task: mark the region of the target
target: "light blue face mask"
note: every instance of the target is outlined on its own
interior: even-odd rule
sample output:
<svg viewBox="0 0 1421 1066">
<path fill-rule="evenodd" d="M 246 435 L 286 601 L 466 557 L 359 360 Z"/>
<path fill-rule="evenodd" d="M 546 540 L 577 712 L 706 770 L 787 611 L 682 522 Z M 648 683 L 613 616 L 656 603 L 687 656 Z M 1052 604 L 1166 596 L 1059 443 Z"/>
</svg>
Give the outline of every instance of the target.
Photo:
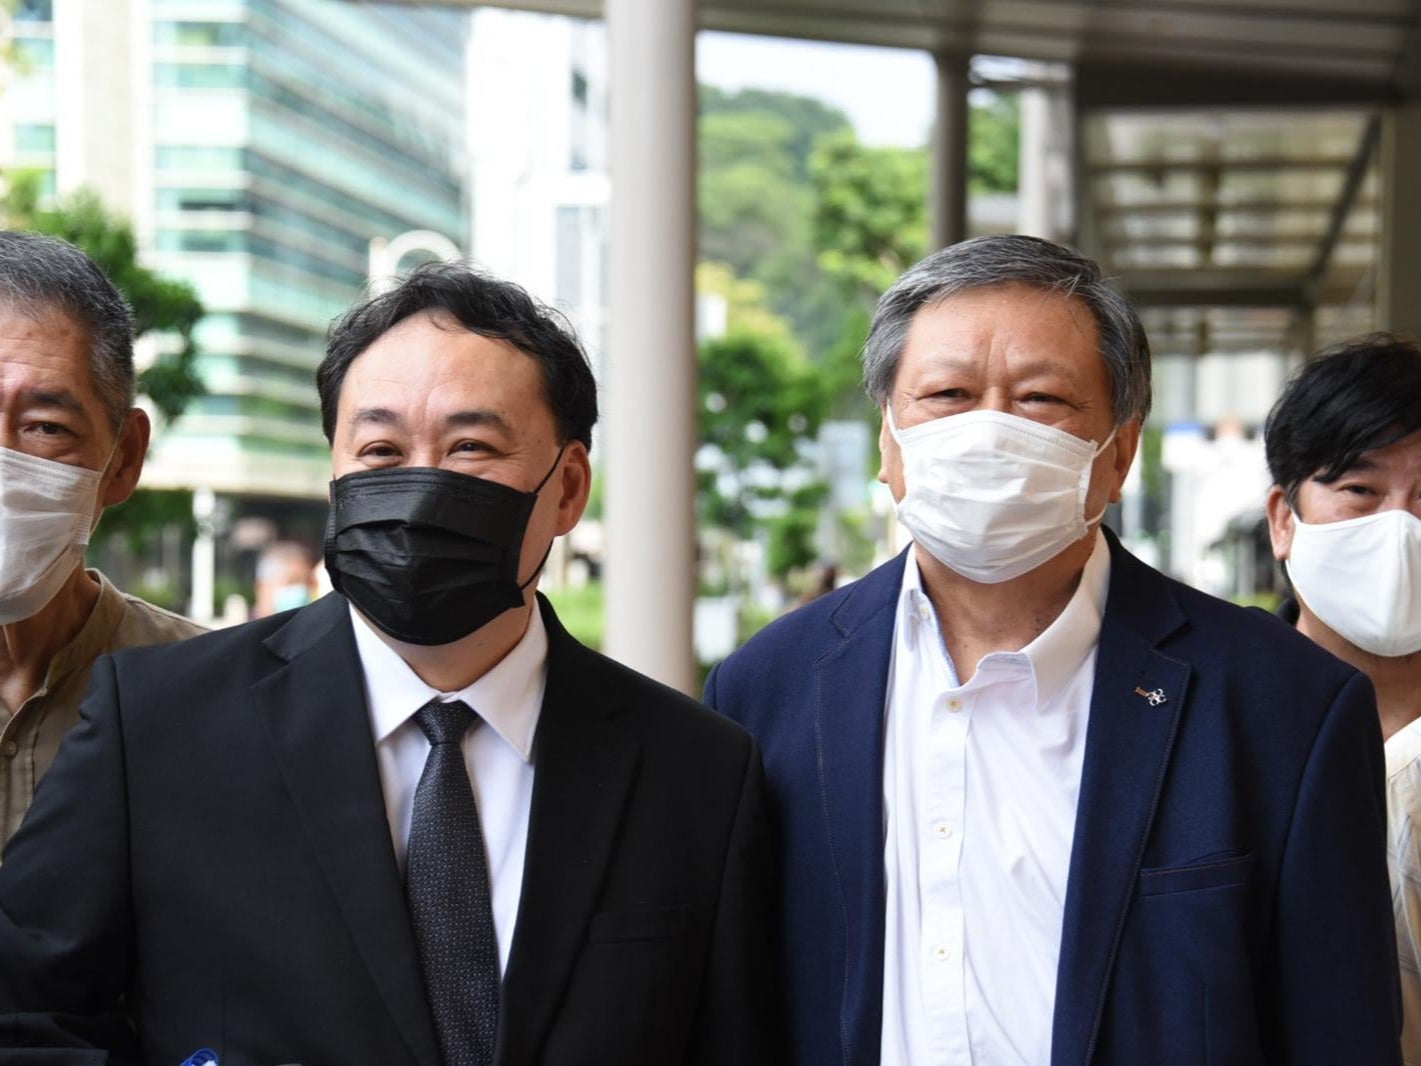
<svg viewBox="0 0 1421 1066">
<path fill-rule="evenodd" d="M 304 606 L 312 601 L 311 591 L 307 585 L 301 584 L 288 584 L 278 587 L 273 597 L 273 610 L 278 613 Z"/>
</svg>

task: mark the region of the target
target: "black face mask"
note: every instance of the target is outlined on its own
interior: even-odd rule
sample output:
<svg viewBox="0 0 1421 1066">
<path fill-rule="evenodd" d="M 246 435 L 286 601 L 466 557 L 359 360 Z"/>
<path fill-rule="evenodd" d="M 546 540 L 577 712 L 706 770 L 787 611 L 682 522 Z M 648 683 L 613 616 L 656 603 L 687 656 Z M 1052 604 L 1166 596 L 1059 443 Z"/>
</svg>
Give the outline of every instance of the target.
<svg viewBox="0 0 1421 1066">
<path fill-rule="evenodd" d="M 331 482 L 331 508 L 325 536 L 325 562 L 332 585 L 378 628 L 398 641 L 427 646 L 451 643 L 473 633 L 504 612 L 524 604 L 523 592 L 542 568 L 520 584 L 518 569 L 527 524 L 542 489 L 561 460 L 562 452 L 534 491 L 524 492 L 484 478 L 428 467 L 379 469 L 348 474 Z"/>
</svg>

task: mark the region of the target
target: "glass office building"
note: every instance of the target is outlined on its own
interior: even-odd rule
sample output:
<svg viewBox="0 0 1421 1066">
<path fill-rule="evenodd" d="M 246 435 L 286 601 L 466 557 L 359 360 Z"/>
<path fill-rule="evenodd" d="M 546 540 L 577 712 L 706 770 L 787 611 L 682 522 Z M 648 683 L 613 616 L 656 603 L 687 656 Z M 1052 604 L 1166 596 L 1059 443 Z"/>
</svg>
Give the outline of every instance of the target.
<svg viewBox="0 0 1421 1066">
<path fill-rule="evenodd" d="M 413 230 L 433 230 L 462 245 L 468 224 L 463 169 L 465 13 L 323 0 L 151 0 L 151 225 L 153 264 L 167 274 L 192 279 L 209 311 L 198 332 L 202 373 L 209 390 L 163 437 L 152 462 L 160 479 L 230 493 L 324 499 L 330 456 L 321 434 L 312 377 L 330 321 L 361 296 L 369 267 L 369 241 Z"/>
</svg>

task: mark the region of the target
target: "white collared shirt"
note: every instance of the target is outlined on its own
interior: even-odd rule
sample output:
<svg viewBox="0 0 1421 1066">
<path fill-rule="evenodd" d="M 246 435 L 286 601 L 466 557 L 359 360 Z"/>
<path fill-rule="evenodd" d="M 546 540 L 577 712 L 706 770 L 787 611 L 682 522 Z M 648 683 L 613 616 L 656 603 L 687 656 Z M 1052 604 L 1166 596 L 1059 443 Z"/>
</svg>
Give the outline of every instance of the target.
<svg viewBox="0 0 1421 1066">
<path fill-rule="evenodd" d="M 520 900 L 533 784 L 532 747 L 546 684 L 548 640 L 539 611 L 534 608 L 522 640 L 500 661 L 473 684 L 458 692 L 442 693 L 428 686 L 388 644 L 352 609 L 352 622 L 362 667 L 382 789 L 396 858 L 403 872 L 415 793 L 431 746 L 412 716 L 431 699 L 462 700 L 476 711 L 483 722 L 467 732 L 461 744 L 479 815 L 488 860 L 493 915 L 501 969 L 506 970 Z"/>
<path fill-rule="evenodd" d="M 1097 541 L 1072 599 L 1046 630 L 1020 651 L 987 654 L 966 684 L 959 684 L 913 555 L 909 555 L 898 605 L 886 706 L 884 773 L 886 901 L 882 1066 L 1045 1066 L 1049 1064 L 1058 959 L 1096 653 L 1110 573 L 1109 546 L 1098 532 Z"/>
</svg>

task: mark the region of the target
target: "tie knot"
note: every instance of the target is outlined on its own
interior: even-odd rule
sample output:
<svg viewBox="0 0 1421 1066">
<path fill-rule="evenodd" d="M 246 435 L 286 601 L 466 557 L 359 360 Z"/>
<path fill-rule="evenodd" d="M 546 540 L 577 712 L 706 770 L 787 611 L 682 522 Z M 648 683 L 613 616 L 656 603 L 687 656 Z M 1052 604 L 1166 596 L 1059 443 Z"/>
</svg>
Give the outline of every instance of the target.
<svg viewBox="0 0 1421 1066">
<path fill-rule="evenodd" d="M 468 729 L 477 720 L 474 711 L 463 701 L 444 702 L 437 699 L 431 701 L 420 709 L 414 717 L 432 746 L 448 743 L 459 743 Z"/>
</svg>

